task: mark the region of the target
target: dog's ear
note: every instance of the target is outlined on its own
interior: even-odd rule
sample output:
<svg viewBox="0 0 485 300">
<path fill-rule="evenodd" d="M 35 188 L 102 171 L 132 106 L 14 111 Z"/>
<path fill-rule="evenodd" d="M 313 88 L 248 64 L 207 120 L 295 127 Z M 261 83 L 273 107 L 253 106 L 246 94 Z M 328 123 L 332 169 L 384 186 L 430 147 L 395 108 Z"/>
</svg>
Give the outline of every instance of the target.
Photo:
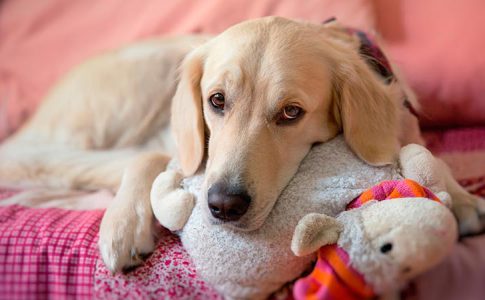
<svg viewBox="0 0 485 300">
<path fill-rule="evenodd" d="M 375 75 L 359 55 L 355 49 L 346 49 L 338 55 L 340 60 L 334 65 L 333 88 L 334 114 L 348 144 L 359 157 L 371 165 L 381 166 L 394 162 L 399 150 L 399 125 L 398 104 L 392 97 L 395 92 Z"/>
<path fill-rule="evenodd" d="M 199 50 L 197 49 L 187 55 L 182 64 L 180 78 L 172 103 L 171 120 L 171 125 L 177 146 L 178 158 L 184 175 L 187 176 L 193 175 L 199 167 L 204 157 L 205 141 L 204 130 L 205 132 L 205 125 L 202 108 L 201 90 L 200 83 L 203 71 L 203 58 Z"/>
</svg>

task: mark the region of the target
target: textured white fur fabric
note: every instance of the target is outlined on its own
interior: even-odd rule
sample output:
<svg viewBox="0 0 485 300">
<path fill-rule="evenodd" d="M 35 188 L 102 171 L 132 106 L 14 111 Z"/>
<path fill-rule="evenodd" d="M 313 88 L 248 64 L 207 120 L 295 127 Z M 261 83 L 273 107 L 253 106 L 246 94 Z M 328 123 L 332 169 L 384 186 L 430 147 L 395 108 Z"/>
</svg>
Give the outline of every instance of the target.
<svg viewBox="0 0 485 300">
<path fill-rule="evenodd" d="M 297 173 L 280 196 L 267 220 L 260 229 L 250 232 L 235 231 L 220 225 L 209 225 L 203 217 L 201 204 L 197 203 L 190 218 L 184 228 L 179 234 L 184 246 L 192 258 L 198 273 L 228 299 L 233 298 L 255 299 L 265 298 L 286 283 L 295 279 L 310 266 L 315 257 L 311 255 L 304 257 L 296 257 L 290 249 L 291 241 L 296 225 L 301 218 L 312 212 L 323 213 L 329 216 L 335 216 L 345 210 L 345 206 L 364 190 L 384 180 L 400 179 L 397 165 L 382 167 L 373 167 L 366 164 L 353 154 L 341 135 L 332 140 L 314 147 L 303 161 Z M 195 176 L 184 181 L 185 188 L 197 195 L 200 191 L 202 176 Z"/>
</svg>

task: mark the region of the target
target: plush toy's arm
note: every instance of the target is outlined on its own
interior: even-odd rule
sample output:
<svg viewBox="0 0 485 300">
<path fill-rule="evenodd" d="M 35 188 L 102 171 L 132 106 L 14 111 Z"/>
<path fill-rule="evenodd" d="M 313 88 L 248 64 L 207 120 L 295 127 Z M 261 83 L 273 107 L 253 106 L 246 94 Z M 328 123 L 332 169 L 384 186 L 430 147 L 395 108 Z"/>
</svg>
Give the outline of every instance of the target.
<svg viewBox="0 0 485 300">
<path fill-rule="evenodd" d="M 291 248 L 295 255 L 300 256 L 304 256 L 316 252 L 319 248 L 328 244 L 332 244 L 337 242 L 343 227 L 341 223 L 336 219 L 323 214 L 311 213 L 302 218 L 297 225 L 295 229 L 292 241 Z"/>
<path fill-rule="evenodd" d="M 402 174 L 405 177 L 413 180 L 428 188 L 436 193 L 443 191 L 446 191 L 445 185 L 438 160 L 433 156 L 431 152 L 424 147 L 416 144 L 409 144 L 401 149 L 400 154 L 400 162 Z"/>
<path fill-rule="evenodd" d="M 190 193 L 184 190 L 180 185 L 183 176 L 179 173 L 171 170 L 168 170 L 161 173 L 155 180 L 152 186 L 150 197 L 153 213 L 162 226 L 172 231 L 182 230 L 192 212 L 194 205 L 194 196 Z"/>
</svg>

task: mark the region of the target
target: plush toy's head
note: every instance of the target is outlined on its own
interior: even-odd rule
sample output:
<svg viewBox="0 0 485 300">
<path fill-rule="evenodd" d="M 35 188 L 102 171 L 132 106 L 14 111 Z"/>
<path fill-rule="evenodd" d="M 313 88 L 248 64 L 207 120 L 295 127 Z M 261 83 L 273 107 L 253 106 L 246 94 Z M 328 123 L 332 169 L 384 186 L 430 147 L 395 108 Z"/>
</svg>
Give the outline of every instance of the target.
<svg viewBox="0 0 485 300">
<path fill-rule="evenodd" d="M 448 208 L 440 202 L 431 200 L 427 198 L 419 197 L 415 198 L 402 198 L 383 201 L 371 201 L 358 208 L 343 212 L 336 219 L 322 214 L 310 214 L 303 218 L 297 226 L 292 243 L 292 249 L 298 256 L 318 251 L 321 246 L 335 244 L 348 255 L 350 269 L 360 274 L 375 295 L 398 289 L 410 279 L 435 265 L 448 254 L 457 237 L 457 226 L 454 217 Z M 446 193 L 439 193 L 442 198 L 448 197 Z M 338 282 L 346 282 L 341 277 Z M 348 288 L 353 286 L 344 284 Z M 319 257 L 324 260 L 328 258 Z"/>
</svg>

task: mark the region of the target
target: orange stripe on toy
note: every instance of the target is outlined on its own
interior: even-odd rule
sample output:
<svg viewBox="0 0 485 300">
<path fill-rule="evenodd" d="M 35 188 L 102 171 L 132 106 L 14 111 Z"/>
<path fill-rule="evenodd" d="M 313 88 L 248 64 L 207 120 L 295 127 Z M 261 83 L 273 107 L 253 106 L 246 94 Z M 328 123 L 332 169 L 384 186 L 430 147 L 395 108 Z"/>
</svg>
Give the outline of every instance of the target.
<svg viewBox="0 0 485 300">
<path fill-rule="evenodd" d="M 321 284 L 321 289 L 315 295 L 316 299 L 322 299 L 321 297 L 324 295 L 328 295 L 329 299 L 336 299 L 334 300 L 343 299 L 357 299 L 342 283 L 332 272 L 329 268 L 326 270 L 318 270 L 318 274 L 319 280 L 318 280 Z"/>
<path fill-rule="evenodd" d="M 353 288 L 349 288 L 347 278 L 341 278 L 334 268 L 328 262 L 327 257 L 324 257 L 319 254 L 319 258 L 315 267 L 310 275 L 302 279 L 298 280 L 294 288 L 295 299 L 314 300 L 324 299 L 329 300 L 341 300 L 339 299 L 359 300 L 363 296 L 354 292 Z M 329 253 L 338 251 L 335 244 L 327 247 L 332 248 Z M 339 260 L 339 257 L 334 257 L 333 260 Z M 346 263 L 343 260 L 342 263 Z"/>
<path fill-rule="evenodd" d="M 335 278 L 331 271 L 324 268 L 315 268 L 311 274 L 312 279 L 316 281 L 319 285 L 319 288 L 317 290 L 311 289 L 313 290 L 306 290 L 305 297 L 300 299 L 312 300 L 312 299 L 316 300 L 321 299 L 332 299 L 334 293 L 336 288 L 334 285 Z"/>
<path fill-rule="evenodd" d="M 426 197 L 426 194 L 422 186 L 418 184 L 414 181 L 409 179 L 405 179 L 404 181 L 408 186 L 413 194 L 417 197 Z"/>
<path fill-rule="evenodd" d="M 363 192 L 359 197 L 359 199 L 362 204 L 373 199 L 374 199 L 374 193 L 372 189 L 370 189 L 368 190 Z"/>
<path fill-rule="evenodd" d="M 354 292 L 360 296 L 367 297 L 374 296 L 371 288 L 365 284 L 365 282 L 362 277 L 356 272 L 349 267 L 348 259 L 345 260 L 338 254 L 336 245 L 333 247 L 330 246 L 321 248 L 321 250 L 319 254 L 319 258 L 324 259 L 333 267 L 333 269 L 338 275 L 352 290 Z"/>
<path fill-rule="evenodd" d="M 395 189 L 389 194 L 389 195 L 387 199 L 403 198 L 402 197 L 402 196 L 399 190 Z"/>
<path fill-rule="evenodd" d="M 420 184 L 410 179 L 406 179 L 404 180 L 411 190 L 414 195 L 415 193 L 415 197 L 421 197 L 425 198 L 441 203 L 441 201 L 435 194 L 425 187 L 421 186 Z"/>
</svg>

